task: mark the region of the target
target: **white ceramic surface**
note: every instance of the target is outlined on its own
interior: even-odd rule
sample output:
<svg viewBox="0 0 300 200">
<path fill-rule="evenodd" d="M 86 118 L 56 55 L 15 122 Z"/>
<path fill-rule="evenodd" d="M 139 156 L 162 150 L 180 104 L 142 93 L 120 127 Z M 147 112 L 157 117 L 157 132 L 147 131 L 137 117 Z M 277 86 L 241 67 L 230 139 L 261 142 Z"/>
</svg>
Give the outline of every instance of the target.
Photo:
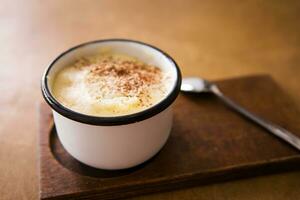
<svg viewBox="0 0 300 200">
<path fill-rule="evenodd" d="M 103 169 L 122 169 L 132 167 L 142 163 L 156 154 L 163 146 L 168 139 L 172 123 L 172 109 L 168 108 L 160 113 L 148 119 L 136 123 L 114 126 L 98 126 L 80 123 L 69 119 L 53 111 L 55 124 L 59 139 L 66 150 L 76 159 L 92 167 Z"/>
<path fill-rule="evenodd" d="M 93 125 L 73 120 L 68 117 L 64 114 L 58 112 L 53 109 L 54 120 L 59 139 L 68 153 L 81 162 L 85 164 L 96 168 L 114 170 L 119 169 L 123 169 L 135 166 L 144 162 L 154 156 L 165 144 L 169 136 L 172 125 L 172 120 L 173 116 L 172 109 L 172 104 L 166 108 L 153 116 L 137 122 L 126 123 L 119 125 Z M 143 61 L 157 66 L 164 70 L 169 71 L 175 78 L 170 84 L 175 87 L 176 83 L 180 77 L 180 72 L 176 71 L 176 64 L 168 57 L 158 50 L 146 45 L 130 41 L 107 41 L 103 42 L 97 42 L 74 49 L 61 55 L 55 62 L 51 64 L 46 75 L 42 81 L 48 81 L 49 89 L 51 94 L 51 82 L 56 73 L 63 67 L 81 56 L 97 53 L 101 48 L 108 48 L 118 53 L 122 53 L 136 57 Z M 43 93 L 47 102 L 49 102 Z"/>
</svg>

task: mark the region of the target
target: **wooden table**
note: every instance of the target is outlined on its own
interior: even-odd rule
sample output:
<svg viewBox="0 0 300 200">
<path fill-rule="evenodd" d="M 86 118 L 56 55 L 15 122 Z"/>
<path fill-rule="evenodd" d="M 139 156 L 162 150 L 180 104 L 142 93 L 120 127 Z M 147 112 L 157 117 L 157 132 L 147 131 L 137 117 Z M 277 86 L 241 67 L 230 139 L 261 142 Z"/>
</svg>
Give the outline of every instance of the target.
<svg viewBox="0 0 300 200">
<path fill-rule="evenodd" d="M 91 40 L 116 37 L 136 39 L 156 45 L 171 54 L 181 67 L 183 75 L 196 75 L 211 79 L 217 79 L 250 74 L 261 73 L 271 74 L 287 92 L 300 108 L 300 28 L 299 24 L 300 12 L 300 2 L 296 0 L 287 2 L 277 1 L 247 1 L 241 2 L 237 0 L 227 1 L 160 1 L 156 0 L 148 1 L 83 1 L 61 0 L 41 1 L 30 0 L 21 2 L 6 0 L 1 0 L 0 5 L 0 120 L 0 199 L 38 199 L 37 134 L 37 118 L 36 105 L 41 100 L 40 83 L 40 77 L 47 64 L 57 55 L 64 50 L 79 43 Z M 192 188 L 183 190 L 138 197 L 134 199 L 218 199 L 300 199 L 300 172 L 288 173 Z"/>
</svg>

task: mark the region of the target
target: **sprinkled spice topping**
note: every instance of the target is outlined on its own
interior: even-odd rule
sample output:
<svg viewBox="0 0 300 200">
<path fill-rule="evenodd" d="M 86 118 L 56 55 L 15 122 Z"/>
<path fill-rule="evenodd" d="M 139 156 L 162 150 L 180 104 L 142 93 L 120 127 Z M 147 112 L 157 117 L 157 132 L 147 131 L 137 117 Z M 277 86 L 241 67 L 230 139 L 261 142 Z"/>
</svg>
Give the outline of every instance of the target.
<svg viewBox="0 0 300 200">
<path fill-rule="evenodd" d="M 157 103 L 165 96 L 168 91 L 168 82 L 170 77 L 158 67 L 144 63 L 134 58 L 128 56 L 116 54 L 102 54 L 97 56 L 80 58 L 73 64 L 60 71 L 54 80 L 53 89 L 54 96 L 62 103 L 68 107 L 77 111 L 92 115 L 101 116 L 122 115 L 137 112 L 147 108 Z"/>
</svg>

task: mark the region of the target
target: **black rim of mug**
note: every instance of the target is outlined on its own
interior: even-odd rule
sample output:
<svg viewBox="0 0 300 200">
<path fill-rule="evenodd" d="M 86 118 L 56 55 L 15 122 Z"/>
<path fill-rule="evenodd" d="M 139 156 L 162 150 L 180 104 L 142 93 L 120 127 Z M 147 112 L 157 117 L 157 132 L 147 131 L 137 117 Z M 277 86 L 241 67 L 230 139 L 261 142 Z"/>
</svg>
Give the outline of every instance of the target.
<svg viewBox="0 0 300 200">
<path fill-rule="evenodd" d="M 105 39 L 103 40 L 97 40 L 84 43 L 80 44 L 69 49 L 60 54 L 57 58 L 52 61 L 46 70 L 42 77 L 41 89 L 43 96 L 46 101 L 51 107 L 54 110 L 58 113 L 70 119 L 83 123 L 93 125 L 111 126 L 116 125 L 123 125 L 138 122 L 149 118 L 161 112 L 170 106 L 174 102 L 178 95 L 180 90 L 181 80 L 182 79 L 180 70 L 177 64 L 168 54 L 156 47 L 146 43 L 129 39 Z M 48 75 L 52 68 L 58 60 L 70 52 L 85 46 L 90 45 L 97 43 L 102 43 L 104 42 L 129 42 L 147 46 L 161 53 L 172 63 L 176 70 L 177 76 L 176 82 L 174 86 L 168 95 L 163 99 L 159 102 L 153 106 L 141 111 L 132 114 L 117 116 L 109 117 L 105 117 L 93 116 L 80 113 L 72 110 L 64 106 L 55 99 L 52 95 L 49 89 L 48 82 Z"/>
</svg>

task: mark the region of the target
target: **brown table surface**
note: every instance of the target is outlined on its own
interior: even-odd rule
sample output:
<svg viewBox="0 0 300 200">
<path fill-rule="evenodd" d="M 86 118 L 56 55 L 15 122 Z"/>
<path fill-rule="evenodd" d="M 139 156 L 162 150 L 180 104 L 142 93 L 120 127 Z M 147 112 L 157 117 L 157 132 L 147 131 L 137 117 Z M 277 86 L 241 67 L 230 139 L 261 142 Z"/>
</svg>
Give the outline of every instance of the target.
<svg viewBox="0 0 300 200">
<path fill-rule="evenodd" d="M 300 12 L 300 2 L 296 0 L 285 2 L 279 0 L 259 1 L 254 0 L 242 1 L 160 1 L 156 0 L 146 1 L 114 1 L 104 0 L 100 1 L 66 0 L 36 1 L 32 0 L 22 1 L 0 0 L 0 166 L 0 199 L 38 199 L 37 130 L 37 114 L 36 109 L 37 103 L 42 99 L 39 86 L 41 74 L 49 62 L 57 55 L 64 50 L 79 43 L 91 40 L 116 37 L 136 39 L 156 45 L 171 54 L 181 67 L 184 76 L 196 75 L 211 79 L 217 79 L 257 73 L 266 73 L 271 75 L 281 86 L 286 88 L 287 92 L 300 109 L 300 28 L 299 24 Z M 197 187 L 170 192 L 138 197 L 133 199 L 247 199 L 300 199 L 300 171 Z"/>
</svg>

